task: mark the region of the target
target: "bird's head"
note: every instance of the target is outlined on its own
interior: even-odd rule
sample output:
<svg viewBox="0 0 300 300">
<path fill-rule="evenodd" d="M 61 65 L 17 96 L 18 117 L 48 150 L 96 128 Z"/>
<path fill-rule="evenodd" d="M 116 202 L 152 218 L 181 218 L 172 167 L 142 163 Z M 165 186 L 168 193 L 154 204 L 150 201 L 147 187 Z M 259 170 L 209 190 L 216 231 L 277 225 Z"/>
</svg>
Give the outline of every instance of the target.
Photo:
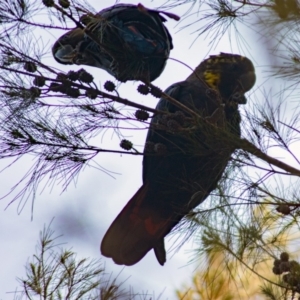
<svg viewBox="0 0 300 300">
<path fill-rule="evenodd" d="M 244 94 L 254 86 L 256 79 L 254 66 L 250 60 L 243 56 L 235 54 L 220 53 L 219 55 L 212 55 L 201 63 L 189 77 L 191 79 L 204 81 L 209 88 L 216 90 L 225 101 L 234 102 L 238 104 L 246 104 L 246 99 Z"/>
<path fill-rule="evenodd" d="M 84 32 L 83 30 L 79 28 L 75 28 L 62 36 L 56 41 L 52 48 L 52 54 L 56 61 L 62 64 L 77 64 L 77 60 L 78 56 L 77 49 L 78 46 L 82 41 L 84 37 Z"/>
</svg>

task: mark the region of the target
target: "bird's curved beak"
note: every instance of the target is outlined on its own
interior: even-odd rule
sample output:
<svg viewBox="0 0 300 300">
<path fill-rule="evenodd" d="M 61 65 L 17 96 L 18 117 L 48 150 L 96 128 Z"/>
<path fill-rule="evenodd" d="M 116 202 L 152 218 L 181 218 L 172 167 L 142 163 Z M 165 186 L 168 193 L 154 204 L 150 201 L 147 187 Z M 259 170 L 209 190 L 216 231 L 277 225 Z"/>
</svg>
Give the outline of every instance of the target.
<svg viewBox="0 0 300 300">
<path fill-rule="evenodd" d="M 56 51 L 54 55 L 56 59 L 62 63 L 69 64 L 73 64 L 77 54 L 76 50 L 70 45 L 65 45 L 63 46 L 62 46 Z"/>
<path fill-rule="evenodd" d="M 239 86 L 238 91 L 235 92 L 231 97 L 231 101 L 232 101 L 238 104 L 245 104 L 247 103 L 247 99 L 244 94 L 245 93 L 251 89 L 254 85 L 256 80 L 256 76 L 254 72 L 252 71 L 251 71 L 244 74 L 239 78 Z"/>
<path fill-rule="evenodd" d="M 239 79 L 239 82 L 242 89 L 245 92 L 249 91 L 254 85 L 256 80 L 256 77 L 255 72 L 251 71 L 252 72 L 247 72 L 247 73 L 242 75 Z"/>
<path fill-rule="evenodd" d="M 243 92 L 236 91 L 236 92 L 232 94 L 229 100 L 229 102 L 233 104 L 233 105 L 240 104 L 245 104 L 247 103 L 247 99 L 244 94 Z"/>
</svg>

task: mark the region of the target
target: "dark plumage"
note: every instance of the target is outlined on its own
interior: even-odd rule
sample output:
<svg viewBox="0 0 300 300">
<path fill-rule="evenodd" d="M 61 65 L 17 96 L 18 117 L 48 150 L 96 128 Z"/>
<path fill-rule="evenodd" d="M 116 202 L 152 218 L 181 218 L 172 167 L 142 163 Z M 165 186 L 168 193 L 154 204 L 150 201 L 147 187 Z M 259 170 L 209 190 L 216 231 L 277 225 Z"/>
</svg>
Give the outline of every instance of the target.
<svg viewBox="0 0 300 300">
<path fill-rule="evenodd" d="M 146 141 L 147 144 L 163 144 L 166 148 L 165 155 L 145 155 L 143 161 L 143 185 L 136 193 L 113 222 L 104 237 L 101 246 L 101 251 L 104 256 L 110 257 L 118 264 L 133 265 L 143 258 L 149 250 L 153 249 L 160 264 L 163 265 L 166 260 L 166 255 L 164 247 L 164 238 L 187 213 L 205 200 L 208 195 L 215 189 L 229 160 L 234 149 L 220 141 L 210 138 L 209 131 L 204 125 L 199 125 L 195 130 L 191 130 L 191 126 L 182 122 L 183 113 L 178 113 L 179 109 L 168 101 L 162 98 L 157 105 L 158 110 L 176 113 L 175 118 L 169 117 L 169 122 L 163 114 L 156 115 L 152 120 Z M 250 60 L 242 56 L 222 53 L 202 62 L 186 80 L 172 85 L 164 92 L 196 112 L 209 123 L 213 124 L 221 130 L 226 130 L 236 136 L 240 136 L 240 116 L 237 105 L 247 103 L 244 93 L 252 88 L 255 82 L 254 67 Z M 166 130 L 160 127 L 164 124 L 168 128 L 170 120 L 177 121 L 185 130 L 172 129 Z M 193 122 L 193 127 L 197 126 Z"/>
<path fill-rule="evenodd" d="M 123 82 L 130 80 L 139 80 L 152 81 L 156 79 L 163 71 L 171 49 L 173 48 L 172 39 L 167 29 L 163 24 L 166 20 L 162 15 L 163 14 L 178 21 L 179 17 L 171 13 L 148 9 L 140 4 L 136 5 L 126 4 L 118 4 L 101 11 L 95 15 L 87 15 L 81 18 L 82 22 L 86 24 L 86 29 L 76 28 L 68 32 L 59 38 L 55 43 L 52 49 L 53 56 L 59 63 L 66 64 L 73 64 L 93 66 L 105 70 L 119 80 Z"/>
</svg>

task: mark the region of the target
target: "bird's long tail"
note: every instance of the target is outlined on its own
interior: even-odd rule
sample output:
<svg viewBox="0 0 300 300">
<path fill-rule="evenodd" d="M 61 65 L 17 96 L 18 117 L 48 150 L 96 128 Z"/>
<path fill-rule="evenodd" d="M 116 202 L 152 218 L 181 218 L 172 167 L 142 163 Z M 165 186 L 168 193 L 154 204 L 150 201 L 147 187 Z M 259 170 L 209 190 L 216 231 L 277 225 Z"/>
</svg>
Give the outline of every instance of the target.
<svg viewBox="0 0 300 300">
<path fill-rule="evenodd" d="M 130 200 L 110 226 L 103 239 L 101 245 L 101 252 L 104 256 L 112 258 L 115 263 L 129 266 L 134 264 L 141 260 L 153 247 L 158 261 L 162 265 L 166 262 L 166 256 L 163 239 L 165 235 L 169 233 L 176 223 L 172 217 L 172 213 L 169 211 L 169 216 L 164 213 L 164 215 L 161 214 L 161 209 L 155 204 L 160 202 L 158 201 L 149 201 L 149 185 L 144 184 Z M 163 203 L 164 199 L 160 199 L 162 202 Z"/>
</svg>

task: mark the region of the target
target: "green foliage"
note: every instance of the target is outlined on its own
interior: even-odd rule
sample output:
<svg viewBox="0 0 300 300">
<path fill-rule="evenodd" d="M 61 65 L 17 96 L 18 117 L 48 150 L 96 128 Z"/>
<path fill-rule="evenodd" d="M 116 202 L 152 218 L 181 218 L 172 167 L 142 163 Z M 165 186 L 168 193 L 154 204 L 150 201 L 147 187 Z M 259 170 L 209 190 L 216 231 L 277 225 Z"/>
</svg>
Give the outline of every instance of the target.
<svg viewBox="0 0 300 300">
<path fill-rule="evenodd" d="M 125 295 L 124 291 L 117 285 L 115 280 L 110 281 L 105 274 L 102 266 L 99 260 L 83 259 L 78 258 L 75 252 L 71 250 L 67 250 L 63 249 L 58 241 L 59 237 L 54 235 L 54 232 L 48 227 L 43 230 L 40 234 L 40 239 L 36 247 L 36 252 L 26 264 L 26 277 L 18 280 L 21 287 L 21 291 L 17 291 L 15 295 L 15 299 L 73 299 L 104 299 L 102 300 L 117 299 Z"/>
</svg>

